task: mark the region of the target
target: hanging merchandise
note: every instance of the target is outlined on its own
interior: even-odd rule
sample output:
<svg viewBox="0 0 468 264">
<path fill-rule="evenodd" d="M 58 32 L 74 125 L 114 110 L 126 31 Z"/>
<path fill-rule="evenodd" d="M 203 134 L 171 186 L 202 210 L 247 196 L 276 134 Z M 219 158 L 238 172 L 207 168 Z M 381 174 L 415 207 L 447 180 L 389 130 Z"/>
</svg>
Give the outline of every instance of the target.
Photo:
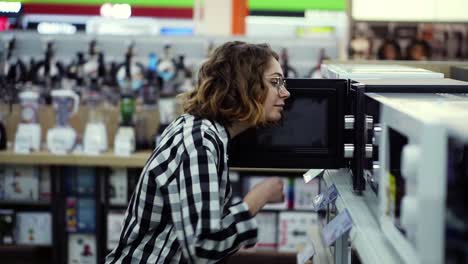
<svg viewBox="0 0 468 264">
<path fill-rule="evenodd" d="M 46 45 L 45 55 L 43 60 L 34 65 L 33 76 L 33 80 L 36 84 L 41 86 L 41 97 L 45 99 L 46 104 L 50 104 L 52 102 L 50 93 L 52 89 L 60 89 L 61 81 L 66 71 L 62 63 L 55 59 L 55 45 L 53 41 L 49 41 Z"/>
<path fill-rule="evenodd" d="M 298 74 L 295 68 L 292 67 L 289 63 L 289 56 L 288 51 L 286 48 L 282 48 L 281 50 L 280 57 L 280 64 L 284 74 L 285 79 L 286 78 L 293 78 L 298 77 Z"/>
<path fill-rule="evenodd" d="M 8 43 L 6 49 L 6 53 L 4 69 L 6 76 L 7 85 L 10 86 L 10 93 L 9 95 L 13 100 L 16 96 L 16 91 L 20 89 L 23 84 L 27 81 L 27 67 L 23 60 L 16 54 L 16 39 L 12 38 Z"/>
<path fill-rule="evenodd" d="M 146 82 L 142 89 L 141 94 L 142 99 L 143 97 L 143 105 L 156 105 L 159 91 L 160 87 L 160 83 L 158 79 L 158 75 L 157 68 L 159 61 L 159 57 L 154 53 L 150 53 L 148 57 L 148 65 L 146 71 Z"/>
<path fill-rule="evenodd" d="M 144 66 L 140 63 L 136 61 L 134 57 L 135 55 L 135 45 L 133 42 L 128 48 L 125 57 L 125 62 L 118 66 L 116 74 L 116 78 L 119 86 L 121 90 L 127 89 L 129 81 L 130 83 L 130 87 L 132 92 L 137 92 L 142 87 L 144 79 Z"/>
<path fill-rule="evenodd" d="M 27 90 L 20 93 L 19 95 L 21 107 L 21 121 L 18 125 L 15 137 L 14 151 L 18 153 L 29 153 L 32 151 L 39 151 L 41 143 L 41 128 L 38 122 L 39 104 L 39 94 L 36 92 L 31 90 Z"/>
<path fill-rule="evenodd" d="M 175 64 L 176 72 L 175 83 L 176 91 L 179 92 L 186 92 L 192 90 L 194 85 L 193 86 L 192 73 L 190 69 L 186 67 L 185 62 L 185 56 L 183 55 L 179 55 L 177 60 Z"/>
<path fill-rule="evenodd" d="M 76 59 L 68 66 L 67 71 L 68 78 L 74 80 L 75 82 L 75 89 L 77 93 L 81 95 L 81 90 L 84 85 L 85 87 L 85 83 L 84 78 L 85 80 L 84 66 L 86 62 L 84 55 L 81 51 L 76 54 Z"/>
<path fill-rule="evenodd" d="M 174 95 L 176 91 L 175 90 L 175 80 L 176 70 L 175 61 L 172 55 L 172 45 L 168 44 L 164 46 L 163 55 L 159 64 L 158 65 L 158 74 L 161 80 L 162 86 L 161 95 Z"/>
<path fill-rule="evenodd" d="M 61 89 L 52 91 L 52 98 L 55 111 L 56 121 L 55 126 L 48 131 L 47 136 L 47 144 L 49 151 L 55 154 L 65 154 L 71 152 L 76 142 L 76 131 L 69 125 L 69 117 L 77 112 L 79 105 L 79 97 L 76 93 L 69 89 Z"/>
<path fill-rule="evenodd" d="M 99 52 L 97 48 L 97 42 L 96 40 L 92 40 L 89 44 L 88 54 L 85 62 L 83 71 L 86 76 L 88 80 L 94 80 L 98 79 L 102 76 L 102 72 L 100 60 L 103 60 L 103 53 Z"/>
</svg>

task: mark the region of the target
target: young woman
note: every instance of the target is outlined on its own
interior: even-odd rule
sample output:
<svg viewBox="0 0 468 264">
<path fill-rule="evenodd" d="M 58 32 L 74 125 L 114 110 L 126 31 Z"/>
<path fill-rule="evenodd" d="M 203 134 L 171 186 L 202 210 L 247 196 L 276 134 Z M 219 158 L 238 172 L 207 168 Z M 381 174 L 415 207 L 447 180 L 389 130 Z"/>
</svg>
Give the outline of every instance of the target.
<svg viewBox="0 0 468 264">
<path fill-rule="evenodd" d="M 231 139 L 250 127 L 265 125 L 280 120 L 285 102 L 290 95 L 286 89 L 282 70 L 278 60 L 278 55 L 265 44 L 251 44 L 235 41 L 226 43 L 219 47 L 200 68 L 197 87 L 192 91 L 184 94 L 184 113 L 168 126 L 162 135 L 160 144 L 156 147 L 145 166 L 127 210 L 118 246 L 106 257 L 106 263 L 208 263 L 217 262 L 234 253 L 243 246 L 253 246 L 257 240 L 257 224 L 254 217 L 266 203 L 280 202 L 284 199 L 282 181 L 278 178 L 270 178 L 255 186 L 239 203 L 231 204 L 231 189 L 228 172 L 227 148 Z"/>
</svg>

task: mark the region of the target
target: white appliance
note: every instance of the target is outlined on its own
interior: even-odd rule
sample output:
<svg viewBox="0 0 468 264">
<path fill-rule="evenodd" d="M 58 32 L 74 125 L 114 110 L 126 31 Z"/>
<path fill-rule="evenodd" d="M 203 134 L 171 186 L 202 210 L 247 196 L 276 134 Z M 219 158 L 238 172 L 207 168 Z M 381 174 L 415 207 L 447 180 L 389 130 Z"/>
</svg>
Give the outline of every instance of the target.
<svg viewBox="0 0 468 264">
<path fill-rule="evenodd" d="M 431 264 L 452 263 L 447 261 L 453 256 L 453 252 L 447 250 L 447 245 L 452 246 L 457 243 L 446 243 L 451 240 L 452 233 L 446 231 L 454 217 L 465 217 L 457 222 L 463 224 L 466 231 L 460 231 L 466 239 L 468 219 L 466 215 L 458 216 L 451 214 L 450 208 L 456 204 L 448 195 L 453 190 L 448 191 L 448 179 L 454 175 L 460 175 L 464 178 L 468 177 L 466 167 L 468 167 L 468 126 L 466 120 L 468 113 L 468 97 L 463 94 L 373 94 L 374 98 L 382 103 L 382 114 L 381 119 L 382 133 L 379 152 L 381 162 L 379 192 L 379 220 L 382 231 L 391 244 L 406 263 L 427 263 Z M 460 170 L 460 164 L 454 166 L 455 160 L 450 156 L 454 149 L 450 144 L 449 138 L 453 135 L 458 139 L 457 144 L 464 146 L 464 162 L 465 170 Z M 461 245 L 467 245 L 468 241 L 464 241 Z M 465 262 L 468 257 L 465 252 Z"/>
<path fill-rule="evenodd" d="M 107 151 L 108 147 L 108 143 L 107 132 L 102 115 L 98 109 L 101 100 L 99 93 L 94 90 L 90 96 L 88 106 L 89 104 L 89 111 L 88 122 L 85 128 L 83 140 L 84 153 L 91 155 L 97 155 Z"/>
<path fill-rule="evenodd" d="M 351 80 L 360 79 L 439 79 L 444 78 L 444 74 L 427 70 L 425 69 L 401 65 L 385 64 L 387 65 L 375 64 L 323 64 L 321 68 L 322 77 L 328 79 L 353 79 Z"/>
<path fill-rule="evenodd" d="M 79 104 L 79 96 L 73 91 L 69 89 L 60 89 L 51 91 L 53 103 L 53 105 L 56 112 L 56 123 L 54 127 L 48 130 L 47 137 L 47 145 L 50 152 L 54 154 L 65 154 L 72 151 L 76 142 L 76 133 L 69 123 L 69 117 L 77 112 Z"/>
<path fill-rule="evenodd" d="M 21 111 L 21 121 L 18 125 L 15 137 L 15 142 L 14 151 L 18 153 L 28 153 L 31 151 L 39 151 L 41 146 L 41 128 L 38 122 L 39 100 L 39 95 L 36 91 L 24 91 L 19 94 L 20 101 L 22 110 Z"/>
</svg>

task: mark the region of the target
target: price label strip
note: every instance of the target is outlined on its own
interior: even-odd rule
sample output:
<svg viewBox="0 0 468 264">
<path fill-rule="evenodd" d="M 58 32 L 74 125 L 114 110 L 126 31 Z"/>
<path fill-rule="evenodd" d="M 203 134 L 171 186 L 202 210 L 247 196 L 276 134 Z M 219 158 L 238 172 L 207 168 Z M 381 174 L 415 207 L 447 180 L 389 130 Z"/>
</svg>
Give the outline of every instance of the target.
<svg viewBox="0 0 468 264">
<path fill-rule="evenodd" d="M 321 175 L 324 171 L 324 169 L 310 169 L 305 173 L 303 174 L 303 178 L 305 183 L 307 183 L 314 179 L 315 178 Z"/>
<path fill-rule="evenodd" d="M 340 213 L 322 229 L 322 236 L 326 245 L 329 246 L 336 242 L 335 241 L 352 228 L 353 222 L 351 217 L 347 209 L 345 209 Z"/>
<path fill-rule="evenodd" d="M 338 196 L 338 192 L 336 188 L 335 184 L 333 184 L 324 192 L 318 195 L 314 198 L 313 203 L 314 211 L 318 212 L 317 211 L 325 209 L 329 204 L 335 201 Z"/>
</svg>

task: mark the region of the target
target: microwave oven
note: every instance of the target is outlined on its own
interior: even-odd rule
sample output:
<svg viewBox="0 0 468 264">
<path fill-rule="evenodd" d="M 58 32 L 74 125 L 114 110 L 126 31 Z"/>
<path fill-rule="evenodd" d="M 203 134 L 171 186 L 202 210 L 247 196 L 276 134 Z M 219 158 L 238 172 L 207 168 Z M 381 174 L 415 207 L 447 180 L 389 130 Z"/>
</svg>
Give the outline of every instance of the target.
<svg viewBox="0 0 468 264">
<path fill-rule="evenodd" d="M 352 119 L 354 123 L 352 126 L 351 136 L 354 147 L 354 152 L 351 163 L 354 190 L 360 191 L 365 189 L 366 183 L 377 192 L 379 180 L 378 176 L 379 164 L 379 140 L 381 133 L 380 117 L 381 109 L 381 103 L 371 95 L 377 93 L 385 94 L 390 93 L 412 93 L 423 94 L 440 93 L 441 98 L 445 98 L 451 94 L 461 94 L 468 93 L 468 82 L 466 82 L 450 79 L 438 79 L 358 79 L 350 81 L 351 82 L 347 100 L 347 120 Z"/>
<path fill-rule="evenodd" d="M 283 113 L 282 120 L 277 124 L 271 126 L 247 130 L 234 138 L 229 147 L 229 162 L 231 167 L 262 168 L 278 168 L 299 169 L 322 168 L 338 168 L 345 167 L 344 150 L 344 119 L 345 99 L 348 88 L 348 81 L 338 79 L 330 80 L 320 79 L 286 79 L 287 88 L 291 95 L 287 100 Z"/>
<path fill-rule="evenodd" d="M 379 192 L 379 208 L 378 217 L 383 234 L 406 263 L 467 263 L 468 257 L 466 250 L 468 243 L 468 215 L 466 211 L 466 189 L 468 185 L 468 126 L 466 120 L 468 105 L 467 95 L 444 96 L 440 94 L 383 94 L 373 96 L 382 103 L 382 131 L 380 151 L 381 161 Z"/>
</svg>

